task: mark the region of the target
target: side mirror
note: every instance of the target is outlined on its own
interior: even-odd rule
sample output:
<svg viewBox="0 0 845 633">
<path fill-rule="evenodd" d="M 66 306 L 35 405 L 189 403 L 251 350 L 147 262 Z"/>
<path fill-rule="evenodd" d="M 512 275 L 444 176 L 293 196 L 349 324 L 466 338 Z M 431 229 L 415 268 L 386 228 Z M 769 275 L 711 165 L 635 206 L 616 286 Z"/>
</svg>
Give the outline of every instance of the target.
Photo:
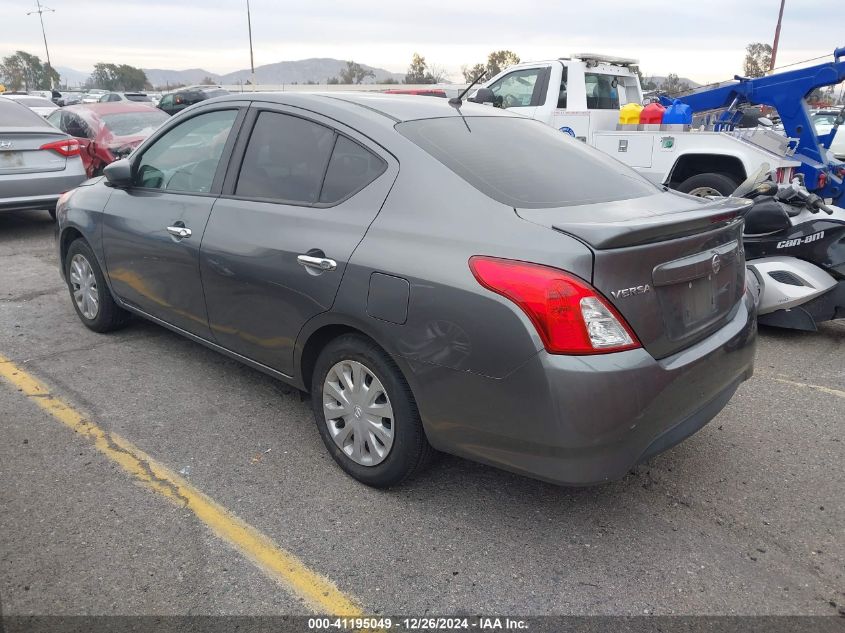
<svg viewBox="0 0 845 633">
<path fill-rule="evenodd" d="M 103 172 L 109 185 L 116 188 L 124 188 L 130 186 L 132 181 L 131 164 L 128 159 L 121 159 L 110 164 L 105 167 Z"/>
<path fill-rule="evenodd" d="M 468 100 L 470 101 L 483 104 L 486 103 L 491 103 L 491 104 L 495 102 L 495 96 L 491 89 L 483 87 L 478 89 L 473 97 Z"/>
</svg>

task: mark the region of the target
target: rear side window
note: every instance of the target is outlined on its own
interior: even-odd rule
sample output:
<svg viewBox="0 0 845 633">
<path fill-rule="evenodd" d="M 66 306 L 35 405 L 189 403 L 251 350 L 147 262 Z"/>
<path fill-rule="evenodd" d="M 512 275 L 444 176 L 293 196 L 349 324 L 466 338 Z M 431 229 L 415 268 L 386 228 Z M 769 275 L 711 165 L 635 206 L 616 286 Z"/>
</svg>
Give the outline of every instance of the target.
<svg viewBox="0 0 845 633">
<path fill-rule="evenodd" d="M 0 97 L 0 127 L 52 127 L 45 118 L 31 110 L 27 107 L 4 97 Z"/>
<path fill-rule="evenodd" d="M 342 136 L 338 136 L 328 167 L 319 200 L 322 203 L 335 203 L 350 196 L 368 185 L 385 171 L 386 163 L 380 158 L 354 141 Z"/>
<path fill-rule="evenodd" d="M 622 163 L 540 122 L 522 117 L 456 117 L 408 121 L 395 125 L 397 130 L 484 194 L 497 201 L 516 208 L 547 208 L 606 202 L 653 195 L 659 189 Z"/>
<path fill-rule="evenodd" d="M 619 109 L 620 105 L 618 83 L 618 79 L 613 76 L 603 74 L 585 73 L 586 100 L 588 109 Z"/>
<path fill-rule="evenodd" d="M 298 117 L 274 112 L 263 112 L 258 116 L 247 146 L 235 190 L 237 196 L 264 198 L 293 203 L 315 204 L 319 199 L 321 186 L 334 145 L 335 133 L 326 127 Z"/>
</svg>

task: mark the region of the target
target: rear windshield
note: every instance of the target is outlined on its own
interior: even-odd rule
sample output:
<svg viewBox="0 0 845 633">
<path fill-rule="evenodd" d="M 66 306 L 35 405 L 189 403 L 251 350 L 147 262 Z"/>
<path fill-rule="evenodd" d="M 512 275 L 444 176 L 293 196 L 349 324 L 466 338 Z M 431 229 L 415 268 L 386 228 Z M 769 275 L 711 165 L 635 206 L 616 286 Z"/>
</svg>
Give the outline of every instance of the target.
<svg viewBox="0 0 845 633">
<path fill-rule="evenodd" d="M 127 100 L 135 102 L 151 102 L 152 100 L 150 97 L 144 94 L 126 94 Z"/>
<path fill-rule="evenodd" d="M 507 205 L 520 208 L 540 208 L 568 206 L 615 201 L 653 195 L 658 189 L 630 168 L 579 141 L 540 122 L 524 117 L 455 117 L 409 121 L 395 125 L 397 130 L 484 194 Z"/>
<path fill-rule="evenodd" d="M 53 127 L 44 118 L 28 108 L 12 100 L 6 98 L 0 97 L 0 128 L 9 127 Z"/>
<path fill-rule="evenodd" d="M 130 136 L 139 135 L 148 136 L 166 120 L 170 118 L 166 113 L 151 108 L 149 112 L 130 112 L 101 115 L 105 125 L 111 132 L 114 136 Z"/>
</svg>

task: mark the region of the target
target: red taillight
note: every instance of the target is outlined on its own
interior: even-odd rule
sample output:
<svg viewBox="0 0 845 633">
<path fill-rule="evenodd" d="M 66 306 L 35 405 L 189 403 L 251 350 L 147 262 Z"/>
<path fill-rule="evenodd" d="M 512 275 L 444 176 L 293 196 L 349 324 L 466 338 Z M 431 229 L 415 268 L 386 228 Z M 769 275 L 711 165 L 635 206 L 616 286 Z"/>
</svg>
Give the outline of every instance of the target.
<svg viewBox="0 0 845 633">
<path fill-rule="evenodd" d="M 471 271 L 482 286 L 509 299 L 519 306 L 531 320 L 539 334 L 547 351 L 557 354 L 594 354 L 620 351 L 640 347 L 639 341 L 621 316 L 590 284 L 575 276 L 551 267 L 519 261 L 480 256 L 474 256 L 468 261 Z"/>
<path fill-rule="evenodd" d="M 80 149 L 79 142 L 75 139 L 71 138 L 45 144 L 40 147 L 41 150 L 49 150 L 54 151 L 61 155 L 66 157 L 78 155 L 80 154 Z"/>
</svg>

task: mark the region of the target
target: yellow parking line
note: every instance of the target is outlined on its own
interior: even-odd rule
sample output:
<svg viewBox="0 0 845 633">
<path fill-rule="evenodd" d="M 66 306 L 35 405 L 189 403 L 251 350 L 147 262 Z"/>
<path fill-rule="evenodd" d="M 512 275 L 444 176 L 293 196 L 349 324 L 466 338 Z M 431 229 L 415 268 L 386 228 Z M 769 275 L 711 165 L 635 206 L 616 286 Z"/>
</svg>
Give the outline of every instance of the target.
<svg viewBox="0 0 845 633">
<path fill-rule="evenodd" d="M 774 377 L 773 380 L 782 383 L 816 390 L 827 394 L 836 396 L 841 398 L 845 398 L 845 391 L 819 385 L 794 381 L 782 378 Z"/>
<path fill-rule="evenodd" d="M 227 542 L 258 566 L 270 577 L 279 581 L 294 594 L 301 597 L 315 612 L 356 617 L 362 616 L 362 610 L 353 599 L 342 592 L 333 582 L 309 568 L 295 556 L 281 548 L 268 537 L 246 523 L 128 441 L 113 433 L 103 430 L 61 399 L 50 393 L 48 387 L 0 354 L 0 377 L 61 423 L 92 442 L 99 452 L 118 465 L 133 478 L 151 490 L 188 509 L 221 539 Z"/>
</svg>

